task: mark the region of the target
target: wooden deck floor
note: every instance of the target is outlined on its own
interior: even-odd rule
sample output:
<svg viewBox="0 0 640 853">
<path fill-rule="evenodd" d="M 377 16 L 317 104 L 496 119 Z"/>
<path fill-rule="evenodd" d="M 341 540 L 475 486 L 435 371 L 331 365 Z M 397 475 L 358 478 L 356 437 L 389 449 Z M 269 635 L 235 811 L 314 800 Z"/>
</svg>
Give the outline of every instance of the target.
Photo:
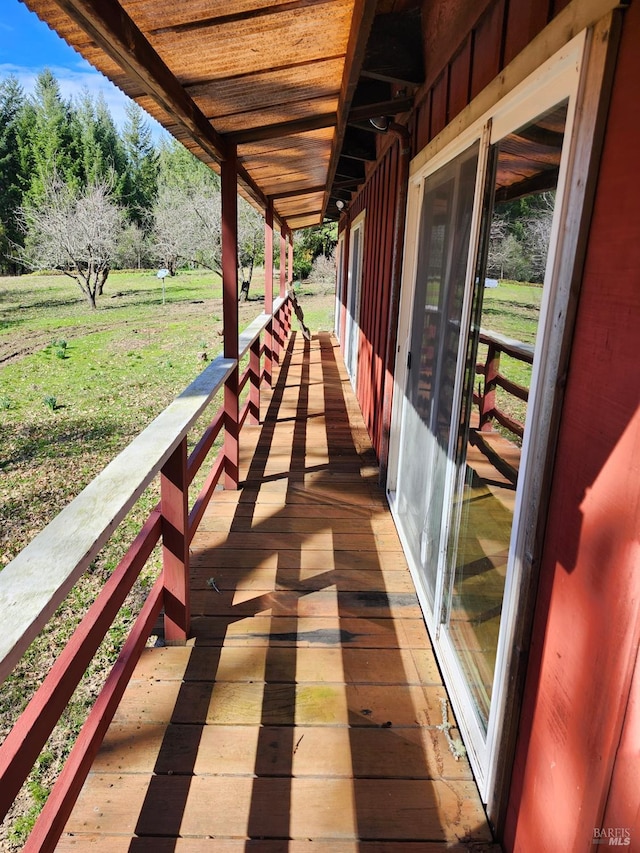
<svg viewBox="0 0 640 853">
<path fill-rule="evenodd" d="M 193 639 L 187 647 L 156 648 L 145 651 L 57 849 L 65 851 L 180 853 L 255 851 L 267 853 L 431 853 L 443 850 L 496 851 L 468 764 L 454 758 L 442 728 L 442 702 L 446 697 L 399 541 L 378 480 L 374 455 L 333 339 L 325 334 L 306 343 L 294 334 L 272 393 L 265 399 L 264 426 L 243 431 L 243 489 L 238 492 L 219 492 L 192 544 Z"/>
</svg>

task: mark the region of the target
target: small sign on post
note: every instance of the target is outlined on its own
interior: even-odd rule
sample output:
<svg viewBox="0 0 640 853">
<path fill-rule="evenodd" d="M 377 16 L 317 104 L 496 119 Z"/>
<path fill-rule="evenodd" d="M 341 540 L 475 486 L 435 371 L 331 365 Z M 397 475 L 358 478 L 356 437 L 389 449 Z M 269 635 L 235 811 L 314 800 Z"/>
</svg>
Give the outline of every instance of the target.
<svg viewBox="0 0 640 853">
<path fill-rule="evenodd" d="M 168 274 L 169 276 L 169 270 L 165 268 L 158 269 L 157 276 L 161 280 L 162 284 L 162 304 L 165 305 L 165 279 Z"/>
</svg>

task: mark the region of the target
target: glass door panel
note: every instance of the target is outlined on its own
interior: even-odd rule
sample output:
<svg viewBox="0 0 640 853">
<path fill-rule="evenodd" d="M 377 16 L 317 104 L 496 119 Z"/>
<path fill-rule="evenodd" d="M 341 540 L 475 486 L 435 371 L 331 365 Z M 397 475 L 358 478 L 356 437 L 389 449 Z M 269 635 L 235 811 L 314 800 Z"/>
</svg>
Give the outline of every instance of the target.
<svg viewBox="0 0 640 853">
<path fill-rule="evenodd" d="M 414 295 L 408 377 L 404 404 L 397 492 L 397 509 L 415 563 L 420 569 L 423 589 L 432 608 L 434 603 L 443 501 L 443 489 L 446 471 L 462 307 L 464 293 L 479 146 L 475 144 L 425 181 L 419 228 L 419 251 Z"/>
<path fill-rule="evenodd" d="M 516 492 L 531 373 L 567 110 L 565 103 L 502 139 L 490 152 L 490 198 L 482 221 L 483 248 L 475 281 L 472 317 L 467 343 L 465 383 L 455 445 L 456 480 L 447 550 L 443 620 L 481 729 L 487 731 L 496 662 L 496 655 L 506 577 L 509 565 Z"/>
<path fill-rule="evenodd" d="M 358 361 L 360 332 L 359 323 L 363 251 L 364 219 L 362 213 L 354 222 L 350 232 L 346 314 L 345 345 L 345 363 L 353 386 L 355 389 Z"/>
</svg>

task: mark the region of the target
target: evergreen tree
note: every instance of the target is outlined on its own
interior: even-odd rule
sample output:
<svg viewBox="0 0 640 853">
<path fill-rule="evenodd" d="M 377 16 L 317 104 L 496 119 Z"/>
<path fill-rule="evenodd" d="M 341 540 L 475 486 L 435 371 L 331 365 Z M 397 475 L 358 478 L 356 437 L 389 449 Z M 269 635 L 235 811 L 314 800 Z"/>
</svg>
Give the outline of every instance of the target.
<svg viewBox="0 0 640 853">
<path fill-rule="evenodd" d="M 148 227 L 152 208 L 158 191 L 158 158 L 153 142 L 150 127 L 141 108 L 134 102 L 130 102 L 126 108 L 127 119 L 123 131 L 123 141 L 127 159 L 127 205 L 132 220 L 144 228 Z"/>
<path fill-rule="evenodd" d="M 95 101 L 89 92 L 85 92 L 79 99 L 72 116 L 72 123 L 74 144 L 81 166 L 81 183 L 83 187 L 105 182 L 111 186 L 114 202 L 121 204 L 125 202 L 127 183 L 127 161 L 123 143 L 118 133 L 103 96 L 100 94 Z"/>
<path fill-rule="evenodd" d="M 21 157 L 19 143 L 19 122 L 20 114 L 25 102 L 24 92 L 15 77 L 9 77 L 0 82 L 0 266 L 4 269 L 11 268 L 7 258 L 11 253 L 11 245 L 21 242 L 21 233 L 17 223 L 16 213 L 22 201 L 22 190 Z"/>
<path fill-rule="evenodd" d="M 26 194 L 30 200 L 35 202 L 43 197 L 49 182 L 55 177 L 76 188 L 82 184 L 81 175 L 82 167 L 77 155 L 77 147 L 74 143 L 72 128 L 72 112 L 71 105 L 62 99 L 58 82 L 50 70 L 45 69 L 38 77 L 31 102 L 33 107 L 33 120 L 29 139 L 23 141 L 30 147 L 31 171 L 30 185 Z"/>
<path fill-rule="evenodd" d="M 158 186 L 164 188 L 170 187 L 190 190 L 198 188 L 211 188 L 215 190 L 220 190 L 220 178 L 214 171 L 196 157 L 184 146 L 175 140 L 162 140 L 159 148 L 158 157 Z"/>
</svg>

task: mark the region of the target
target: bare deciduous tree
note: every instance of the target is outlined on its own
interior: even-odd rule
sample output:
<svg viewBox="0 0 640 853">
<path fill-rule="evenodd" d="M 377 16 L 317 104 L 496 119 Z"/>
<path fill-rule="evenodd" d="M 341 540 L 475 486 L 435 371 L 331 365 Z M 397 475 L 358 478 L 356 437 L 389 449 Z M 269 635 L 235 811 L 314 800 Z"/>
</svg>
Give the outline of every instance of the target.
<svg viewBox="0 0 640 853">
<path fill-rule="evenodd" d="M 180 262 L 203 267 L 222 275 L 221 250 L 221 198 L 219 188 L 209 185 L 196 184 L 192 186 L 165 186 L 159 191 L 154 210 L 154 236 L 158 257 L 173 275 Z M 261 254 L 263 246 L 264 218 L 240 197 L 238 201 L 238 267 L 245 297 L 248 293 L 254 265 Z"/>
<path fill-rule="evenodd" d="M 101 294 L 109 273 L 123 224 L 123 212 L 112 200 L 108 184 L 102 181 L 79 190 L 53 176 L 45 185 L 43 196 L 36 202 L 21 208 L 20 216 L 25 235 L 25 247 L 19 251 L 19 260 L 28 268 L 34 270 L 55 269 L 74 279 L 92 308 L 96 309 L 96 297 Z"/>
<path fill-rule="evenodd" d="M 171 274 L 175 274 L 177 265 L 185 263 L 203 266 L 221 274 L 220 199 L 220 194 L 216 189 L 207 187 L 192 188 L 172 186 L 165 186 L 160 191 L 154 207 L 154 235 L 157 253 Z"/>
<path fill-rule="evenodd" d="M 238 204 L 238 266 L 241 282 L 240 299 L 248 299 L 254 266 L 262 255 L 264 246 L 264 217 L 243 199 L 239 197 Z"/>
</svg>

